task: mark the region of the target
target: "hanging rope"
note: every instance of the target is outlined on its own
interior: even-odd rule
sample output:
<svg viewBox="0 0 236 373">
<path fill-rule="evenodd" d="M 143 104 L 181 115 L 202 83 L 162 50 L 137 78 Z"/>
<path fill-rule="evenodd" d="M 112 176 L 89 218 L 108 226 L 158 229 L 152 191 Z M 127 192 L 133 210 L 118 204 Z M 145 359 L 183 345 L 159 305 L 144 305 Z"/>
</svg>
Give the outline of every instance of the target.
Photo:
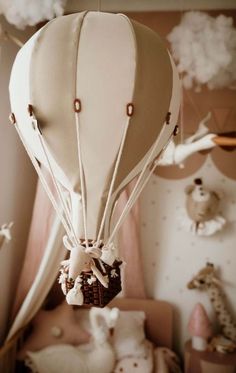
<svg viewBox="0 0 236 373">
<path fill-rule="evenodd" d="M 101 0 L 98 0 L 98 5 L 97 3 L 98 11 L 99 12 L 101 12 Z"/>
<path fill-rule="evenodd" d="M 150 169 L 150 173 L 146 178 L 146 172 L 147 168 L 150 163 L 155 152 L 159 141 L 160 134 L 156 140 L 148 157 L 147 158 L 143 168 L 131 193 L 125 206 L 109 238 L 105 246 L 109 246 L 109 245 L 113 240 L 117 232 L 128 214 L 134 203 L 141 193 L 144 187 L 148 181 L 151 175 L 154 171 L 156 167 L 157 163 L 158 162 L 154 162 Z"/>
<path fill-rule="evenodd" d="M 78 244 L 79 246 L 79 242 L 76 235 L 68 209 L 68 207 L 65 201 L 62 193 L 55 176 L 51 165 L 50 159 L 49 159 L 47 147 L 41 132 L 38 126 L 37 121 L 33 116 L 32 120 L 35 122 L 33 123 L 36 128 L 36 132 L 38 136 L 41 146 L 49 168 L 53 182 L 55 187 L 60 201 L 62 206 L 63 206 L 65 215 L 70 228 L 70 230 L 73 235 L 74 241 L 77 247 Z"/>
<path fill-rule="evenodd" d="M 81 147 L 80 126 L 80 119 L 79 114 L 81 111 L 81 102 L 77 97 L 74 101 L 74 106 L 75 118 L 76 126 L 77 146 L 77 152 L 79 164 L 79 171 L 81 187 L 82 208 L 83 221 L 86 250 L 88 251 L 89 249 L 88 239 L 87 230 L 87 216 L 86 211 L 85 190 L 85 182 L 83 169 L 82 160 Z"/>
<path fill-rule="evenodd" d="M 184 142 L 184 97 L 183 80 L 182 75 L 180 75 L 181 89 L 181 94 L 180 111 L 180 144 L 183 144 Z"/>
<path fill-rule="evenodd" d="M 39 177 L 40 181 L 42 184 L 54 208 L 57 213 L 64 228 L 71 242 L 75 242 L 71 234 L 70 228 L 62 213 L 60 208 L 57 203 L 57 202 L 52 193 L 50 188 L 49 187 L 45 177 L 41 169 L 37 160 L 30 149 L 25 141 L 23 136 L 22 135 L 15 117 L 13 121 L 12 117 L 13 118 L 11 115 L 11 119 L 12 123 L 14 123 L 15 127 L 20 139 L 22 142 L 31 161 L 35 169 L 35 170 Z"/>
<path fill-rule="evenodd" d="M 112 194 L 116 177 L 117 176 L 118 168 L 120 164 L 121 157 L 124 146 L 127 133 L 130 121 L 131 118 L 134 112 L 134 107 L 132 103 L 128 103 L 126 109 L 127 118 L 122 137 L 121 142 L 118 153 L 115 165 L 109 190 L 105 207 L 98 235 L 96 242 L 96 247 L 98 247 L 101 237 L 103 230 L 106 217 Z"/>
</svg>

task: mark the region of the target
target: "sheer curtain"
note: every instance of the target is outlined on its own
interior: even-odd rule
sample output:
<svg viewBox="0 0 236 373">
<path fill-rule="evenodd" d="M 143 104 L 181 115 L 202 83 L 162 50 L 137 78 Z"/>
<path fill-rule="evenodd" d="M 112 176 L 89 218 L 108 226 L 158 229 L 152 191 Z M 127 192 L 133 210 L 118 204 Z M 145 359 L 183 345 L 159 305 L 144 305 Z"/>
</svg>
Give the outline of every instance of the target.
<svg viewBox="0 0 236 373">
<path fill-rule="evenodd" d="M 25 258 L 16 294 L 15 302 L 12 314 L 13 318 L 13 322 L 8 333 L 7 340 L 13 337 L 16 332 L 28 323 L 39 309 L 53 284 L 57 275 L 61 260 L 65 257 L 66 251 L 63 246 L 62 239 L 64 232 L 59 220 L 56 216 L 49 200 L 40 182 L 38 182 L 31 224 Z M 43 171 L 49 182 L 52 184 L 50 177 L 44 168 Z"/>
</svg>

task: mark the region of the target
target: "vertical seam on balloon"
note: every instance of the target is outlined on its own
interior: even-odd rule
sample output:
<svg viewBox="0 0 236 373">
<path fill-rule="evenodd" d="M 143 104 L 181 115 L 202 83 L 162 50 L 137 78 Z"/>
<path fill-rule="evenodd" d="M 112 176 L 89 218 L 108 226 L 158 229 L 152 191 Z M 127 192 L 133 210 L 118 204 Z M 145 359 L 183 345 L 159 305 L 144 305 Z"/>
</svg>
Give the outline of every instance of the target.
<svg viewBox="0 0 236 373">
<path fill-rule="evenodd" d="M 136 36 L 133 25 L 129 18 L 126 15 L 122 14 L 117 14 L 123 17 L 126 20 L 130 27 L 131 33 L 133 37 L 133 39 L 135 50 L 135 66 L 134 81 L 132 93 L 131 102 L 134 106 L 135 108 L 134 98 L 134 94 L 136 89 L 137 75 L 138 57 L 138 45 Z"/>
<path fill-rule="evenodd" d="M 83 23 L 85 19 L 88 12 L 85 12 L 81 21 L 79 31 L 77 37 L 77 43 L 75 63 L 75 80 L 74 95 L 75 99 L 74 101 L 75 121 L 76 129 L 77 147 L 77 151 L 79 163 L 79 169 L 81 189 L 82 206 L 82 210 L 84 230 L 85 242 L 86 247 L 87 251 L 89 247 L 88 245 L 87 228 L 87 217 L 86 208 L 85 185 L 85 180 L 82 161 L 81 145 L 80 138 L 80 121 L 79 114 L 81 110 L 81 102 L 79 98 L 77 96 L 77 90 L 78 70 L 79 52 L 79 48 L 81 33 L 83 27 Z M 77 110 L 76 109 L 76 99 L 79 103 L 79 111 Z"/>
<path fill-rule="evenodd" d="M 76 34 L 77 43 L 75 49 L 76 50 L 75 57 L 75 78 L 74 95 L 75 100 L 77 97 L 77 87 L 78 69 L 79 52 L 79 48 L 81 33 L 84 21 L 86 17 L 89 12 L 90 11 L 85 11 L 82 18 L 80 22 L 80 27 L 78 33 L 79 34 Z M 77 20 L 76 18 L 75 22 Z"/>
<path fill-rule="evenodd" d="M 39 30 L 40 31 L 37 38 L 34 43 L 34 44 L 30 58 L 29 78 L 29 82 L 33 82 L 34 81 L 33 76 L 34 78 L 33 69 L 33 60 L 37 51 L 39 43 L 48 28 L 55 20 L 54 18 L 53 20 L 49 21 L 46 25 Z M 30 104 L 34 104 L 34 95 L 32 89 L 32 84 L 30 84 L 29 90 L 29 94 Z"/>
<path fill-rule="evenodd" d="M 109 190 L 107 197 L 107 199 L 104 210 L 99 230 L 96 242 L 96 247 L 98 247 L 100 242 L 99 242 L 103 231 L 106 218 L 107 211 L 109 211 L 109 205 L 112 194 L 117 173 L 122 155 L 122 153 L 124 146 L 128 130 L 131 116 L 127 114 L 127 119 L 123 133 L 120 145 L 115 163 L 115 167 L 113 173 Z"/>
<path fill-rule="evenodd" d="M 50 26 L 55 20 L 54 18 L 53 20 L 49 21 L 39 32 L 38 36 L 34 43 L 34 44 L 30 58 L 29 78 L 29 80 L 31 83 L 29 89 L 29 96 L 30 104 L 34 103 L 34 92 L 32 89 L 32 82 L 34 81 L 33 76 L 34 78 L 33 69 L 33 61 L 37 52 L 39 45 L 40 42 L 44 36 L 46 32 Z M 42 183 L 42 178 L 40 178 L 40 174 L 41 173 L 37 172 L 38 175 Z M 45 185 L 48 187 L 48 191 L 50 189 L 47 184 L 47 181 Z M 70 222 L 67 222 L 69 226 L 71 225 Z M 55 204 L 54 205 L 52 202 L 53 206 L 55 209 Z M 33 105 L 36 107 L 37 109 L 37 105 Z M 35 158 L 36 162 L 37 162 L 36 158 L 33 156 Z M 71 236 L 69 234 L 70 238 L 71 240 Z M 76 242 L 76 238 L 75 236 L 75 240 Z M 61 221 L 63 222 L 62 218 Z M 49 197 L 51 199 L 51 203 L 52 199 Z M 68 235 L 68 230 L 67 233 Z"/>
<path fill-rule="evenodd" d="M 129 18 L 125 15 L 121 13 L 116 14 L 124 18 L 128 24 L 129 24 L 131 33 L 133 37 L 134 46 L 135 52 L 135 65 L 134 82 L 132 92 L 131 102 L 134 106 L 135 109 L 134 96 L 136 89 L 137 75 L 138 57 L 138 45 L 136 36 L 134 28 L 132 23 Z M 106 228 L 106 223 L 104 226 L 104 231 L 110 230 L 109 229 L 109 228 L 113 214 L 113 209 L 114 208 L 110 207 L 110 215 L 109 220 L 107 223 L 108 228 Z M 132 120 L 130 120 L 130 124 L 132 124 Z M 128 129 L 127 132 L 126 137 L 128 134 Z M 115 200 L 113 204 L 115 205 Z"/>
</svg>

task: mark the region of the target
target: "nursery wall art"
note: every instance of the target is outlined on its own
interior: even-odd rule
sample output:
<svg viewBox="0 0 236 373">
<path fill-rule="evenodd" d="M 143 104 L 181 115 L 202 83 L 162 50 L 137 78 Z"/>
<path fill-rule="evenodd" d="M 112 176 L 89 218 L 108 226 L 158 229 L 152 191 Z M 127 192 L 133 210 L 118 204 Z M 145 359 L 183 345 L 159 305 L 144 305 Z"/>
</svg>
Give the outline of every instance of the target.
<svg viewBox="0 0 236 373">
<path fill-rule="evenodd" d="M 171 49 L 174 57 L 179 61 L 177 66 L 180 73 L 183 74 L 183 84 L 185 88 L 189 89 L 195 86 L 198 91 L 201 89 L 201 85 L 206 84 L 209 89 L 217 89 L 225 87 L 235 89 L 236 85 L 236 30 L 233 24 L 233 18 L 221 14 L 215 17 L 203 12 L 194 11 L 184 13 L 179 25 L 175 26 L 167 38 L 171 44 Z"/>
<path fill-rule="evenodd" d="M 216 133 L 209 133 L 209 128 L 207 127 L 207 123 L 211 117 L 211 112 L 208 112 L 206 116 L 201 120 L 195 133 L 184 140 L 183 143 L 175 144 L 174 140 L 171 140 L 158 161 L 158 166 L 165 166 L 178 165 L 182 168 L 185 167 L 183 162 L 189 157 L 194 154 L 198 152 L 209 152 L 218 145 L 224 149 L 230 151 L 236 149 L 236 132 L 231 132 L 217 135 Z"/>
<path fill-rule="evenodd" d="M 4 14 L 4 15 L 9 23 L 13 24 L 17 27 L 22 29 L 29 25 L 32 26 L 46 20 L 50 20 L 56 16 L 61 16 L 64 12 L 64 8 L 67 0 L 47 0 L 39 1 L 35 0 L 31 1 L 27 0 L 19 0 L 21 1 L 13 0 L 14 1 L 0 0 L 0 14 Z"/>
<path fill-rule="evenodd" d="M 186 210 L 187 214 L 184 216 L 182 216 L 182 224 L 185 229 L 190 232 L 197 235 L 205 236 L 209 236 L 214 234 L 223 228 L 226 222 L 225 218 L 219 213 L 219 207 L 220 197 L 216 191 L 207 189 L 204 185 L 201 178 L 194 179 L 194 184 L 189 185 L 185 187 L 186 201 Z"/>
</svg>

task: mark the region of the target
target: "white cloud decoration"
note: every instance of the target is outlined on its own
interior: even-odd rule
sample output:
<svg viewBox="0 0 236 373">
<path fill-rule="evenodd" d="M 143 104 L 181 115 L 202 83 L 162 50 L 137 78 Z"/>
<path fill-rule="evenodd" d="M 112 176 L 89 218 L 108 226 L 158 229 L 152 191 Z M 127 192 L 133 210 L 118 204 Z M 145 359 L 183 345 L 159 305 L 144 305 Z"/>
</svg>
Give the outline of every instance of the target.
<svg viewBox="0 0 236 373">
<path fill-rule="evenodd" d="M 14 24 L 18 28 L 22 29 L 29 25 L 32 26 L 40 22 L 45 20 L 49 20 L 64 13 L 64 8 L 67 0 L 4 0 L 0 0 L 0 13 L 4 14 L 9 23 Z"/>
<path fill-rule="evenodd" d="M 192 11 L 184 13 L 180 24 L 173 28 L 167 38 L 171 45 L 172 54 L 178 62 L 178 71 L 183 74 L 183 85 L 187 90 L 195 86 L 196 91 L 201 91 L 201 85 L 206 84 L 209 89 L 220 89 L 226 87 L 236 89 L 236 30 L 233 26 L 233 19 L 222 14 L 216 17 L 212 17 L 206 13 L 198 11 Z"/>
</svg>

